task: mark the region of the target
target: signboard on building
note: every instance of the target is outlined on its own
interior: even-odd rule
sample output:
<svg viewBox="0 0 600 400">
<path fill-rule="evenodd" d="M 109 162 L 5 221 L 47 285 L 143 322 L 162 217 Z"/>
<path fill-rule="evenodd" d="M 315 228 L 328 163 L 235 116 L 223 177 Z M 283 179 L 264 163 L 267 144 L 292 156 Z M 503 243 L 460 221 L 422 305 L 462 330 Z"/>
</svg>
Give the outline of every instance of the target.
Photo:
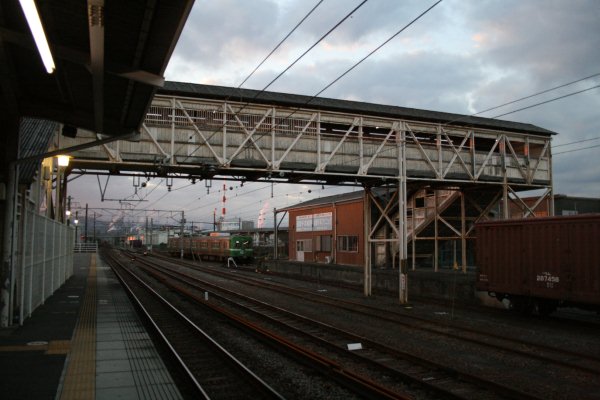
<svg viewBox="0 0 600 400">
<path fill-rule="evenodd" d="M 307 232 L 312 231 L 312 215 L 302 215 L 296 217 L 296 231 L 299 232 Z"/>
<path fill-rule="evenodd" d="M 297 216 L 296 219 L 296 232 L 326 231 L 332 230 L 332 211 L 327 213 L 323 213 Z"/>
<path fill-rule="evenodd" d="M 332 212 L 324 213 L 314 214 L 313 219 L 313 231 L 325 231 L 332 230 Z"/>
</svg>

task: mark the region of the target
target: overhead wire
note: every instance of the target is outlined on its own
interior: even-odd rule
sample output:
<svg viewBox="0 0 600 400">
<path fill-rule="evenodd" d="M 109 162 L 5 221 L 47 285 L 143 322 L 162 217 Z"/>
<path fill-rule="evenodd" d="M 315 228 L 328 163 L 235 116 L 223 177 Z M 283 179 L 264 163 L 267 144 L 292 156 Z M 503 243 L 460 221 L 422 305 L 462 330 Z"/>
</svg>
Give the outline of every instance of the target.
<svg viewBox="0 0 600 400">
<path fill-rule="evenodd" d="M 310 98 L 307 104 L 334 84 L 350 72 L 378 50 L 440 3 L 443 0 L 439 0 L 401 29 L 343 73 L 316 94 Z M 291 64 L 252 98 L 256 98 L 291 68 L 303 57 L 336 28 L 367 1 L 366 0 L 361 3 L 321 38 Z M 568 83 L 553 87 L 537 93 L 527 96 L 469 115 L 474 116 L 530 98 L 588 79 L 600 75 L 600 72 Z M 492 117 L 496 118 L 539 106 L 545 104 L 591 90 L 600 87 L 600 85 L 571 93 L 515 110 Z M 320 1 L 276 47 L 251 73 L 240 85 L 240 88 L 256 71 L 277 49 L 291 34 L 321 3 Z M 248 102 L 245 106 L 236 113 L 237 116 L 250 102 Z M 576 150 L 565 151 L 567 152 L 583 150 L 583 148 Z M 382 153 L 390 150 L 383 150 L 379 153 Z M 566 152 L 559 152 L 554 154 L 561 154 Z M 458 122 L 458 120 L 449 122 Z M 592 146 L 591 148 L 598 146 Z"/>
<path fill-rule="evenodd" d="M 279 49 L 279 48 L 292 34 L 319 6 L 324 0 L 320 0 L 294 27 L 271 51 L 253 70 L 238 86 L 238 89 L 242 87 L 247 80 L 251 78 L 254 74 L 267 60 L 273 53 Z"/>
<path fill-rule="evenodd" d="M 580 143 L 597 140 L 600 139 L 600 137 L 596 137 L 592 138 L 586 139 L 560 144 L 551 146 L 554 148 L 567 146 Z"/>
<path fill-rule="evenodd" d="M 341 79 L 367 59 L 383 47 L 393 39 L 404 31 L 420 19 L 431 10 L 444 0 L 439 0 L 432 5 L 399 30 L 365 56 L 360 60 L 353 65 L 321 90 L 310 98 L 307 102 L 308 105 L 311 101 L 325 91 Z"/>
<path fill-rule="evenodd" d="M 561 152 L 553 153 L 553 156 L 569 153 L 576 152 L 580 151 L 587 150 L 600 147 L 600 143 L 599 145 L 590 146 L 588 147 L 575 149 L 562 151 Z"/>
<path fill-rule="evenodd" d="M 345 21 L 349 18 L 369 0 L 364 0 L 348 13 L 314 43 L 281 72 L 264 87 L 258 91 L 247 101 L 241 107 L 241 108 L 234 113 L 233 117 L 237 117 L 251 102 L 263 93 L 275 82 L 320 43 L 335 30 Z M 199 144 L 184 160 L 184 161 L 191 157 L 195 152 L 201 148 L 202 144 Z M 214 135 L 219 132 L 222 127 L 219 127 L 210 134 L 209 139 Z M 227 96 L 226 101 L 231 98 L 231 96 Z M 225 127 L 225 121 L 223 125 Z"/>
<path fill-rule="evenodd" d="M 600 87 L 600 84 L 592 87 L 574 92 L 564 95 L 548 100 L 524 107 L 508 112 L 491 117 L 493 119 L 497 118 L 511 114 L 521 111 L 536 107 L 542 105 L 572 96 L 592 90 Z"/>
<path fill-rule="evenodd" d="M 562 99 L 586 92 L 600 87 L 600 84 L 592 87 L 563 95 L 544 101 L 525 107 L 492 117 L 487 117 L 485 118 L 494 119 L 506 115 L 529 109 L 553 102 Z M 579 79 L 556 87 L 545 90 L 536 94 L 530 95 L 504 104 L 511 104 L 521 100 L 529 98 L 560 88 L 600 75 L 600 74 L 595 74 L 588 77 Z M 468 118 L 477 114 L 472 114 L 470 115 L 466 115 L 443 124 L 442 126 L 446 126 L 453 123 L 463 121 Z M 379 155 L 394 150 L 395 148 L 383 149 L 373 155 Z M 487 110 L 497 109 L 502 106 L 493 107 Z M 361 158 L 357 157 L 348 161 L 354 161 Z M 562 152 L 554 154 L 561 154 Z M 594 140 L 593 138 L 588 140 Z M 483 111 L 479 113 L 485 112 Z"/>
<path fill-rule="evenodd" d="M 306 103 L 307 105 L 315 98 L 341 79 L 392 40 L 420 19 L 436 6 L 444 0 L 438 0 L 412 20 L 374 49 L 326 86 L 320 91 L 309 99 Z M 251 98 L 254 99 L 260 95 L 282 76 L 336 29 L 369 0 L 363 0 L 331 28 L 281 72 Z M 238 87 L 238 90 L 255 72 L 279 47 L 291 34 L 322 2 L 318 2 L 313 8 L 271 52 L 265 58 L 248 76 Z M 250 100 L 246 104 L 235 113 L 236 116 L 240 114 L 243 109 L 250 104 Z M 189 154 L 188 158 L 198 150 L 202 146 L 200 145 Z M 192 211 L 209 205 L 201 206 L 188 211 Z M 288 118 L 300 109 L 298 109 L 285 118 Z M 214 133 L 219 132 L 216 129 Z M 159 200 L 165 197 L 163 195 Z"/>
<path fill-rule="evenodd" d="M 541 91 L 536 93 L 507 102 L 490 108 L 485 109 L 476 113 L 471 114 L 468 116 L 476 116 L 481 114 L 487 112 L 509 105 L 531 98 L 553 91 L 557 89 L 572 85 L 576 83 L 581 82 L 600 75 L 600 73 L 595 73 L 595 74 L 582 78 L 550 88 Z"/>
</svg>

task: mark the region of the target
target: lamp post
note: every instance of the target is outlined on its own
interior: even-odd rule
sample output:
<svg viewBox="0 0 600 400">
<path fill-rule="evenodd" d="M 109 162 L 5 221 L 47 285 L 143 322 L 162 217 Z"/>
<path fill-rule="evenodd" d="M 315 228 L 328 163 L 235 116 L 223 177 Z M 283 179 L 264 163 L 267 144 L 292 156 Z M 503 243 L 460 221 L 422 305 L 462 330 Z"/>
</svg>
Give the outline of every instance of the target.
<svg viewBox="0 0 600 400">
<path fill-rule="evenodd" d="M 78 221 L 79 223 L 78 216 L 78 211 L 76 211 L 75 216 L 74 222 L 75 228 L 75 243 L 77 246 L 78 240 Z"/>
<path fill-rule="evenodd" d="M 56 186 L 57 190 L 56 193 L 56 219 L 61 222 L 64 222 L 64 198 L 66 191 L 66 178 L 63 183 L 63 174 L 69 165 L 69 161 L 70 157 L 65 155 L 57 155 L 57 175 Z"/>
</svg>

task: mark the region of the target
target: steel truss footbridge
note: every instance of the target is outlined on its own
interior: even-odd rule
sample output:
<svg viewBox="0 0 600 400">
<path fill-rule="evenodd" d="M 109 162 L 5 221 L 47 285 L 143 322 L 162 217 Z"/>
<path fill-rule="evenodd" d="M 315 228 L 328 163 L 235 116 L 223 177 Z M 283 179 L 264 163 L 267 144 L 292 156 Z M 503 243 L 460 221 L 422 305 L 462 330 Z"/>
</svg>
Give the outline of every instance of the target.
<svg viewBox="0 0 600 400">
<path fill-rule="evenodd" d="M 510 204 L 520 206 L 523 217 L 534 216 L 537 205 L 552 194 L 551 131 L 528 124 L 375 104 L 185 83 L 167 82 L 154 97 L 141 128 L 130 141 L 110 141 L 92 132 L 80 130 L 74 139 L 57 134 L 54 143 L 56 151 L 67 149 L 72 157 L 70 165 L 71 173 L 124 174 L 184 178 L 194 180 L 222 179 L 339 185 L 362 185 L 365 189 L 365 295 L 371 295 L 371 268 L 374 251 L 390 254 L 400 271 L 400 301 L 406 301 L 406 268 L 415 267 L 423 257 L 428 257 L 437 271 L 440 247 L 451 240 L 457 249 L 459 264 L 466 270 L 475 221 L 488 218 L 496 204 L 502 204 L 500 216 L 508 217 Z M 539 200 L 532 206 L 520 199 L 519 192 L 538 190 Z"/>
</svg>

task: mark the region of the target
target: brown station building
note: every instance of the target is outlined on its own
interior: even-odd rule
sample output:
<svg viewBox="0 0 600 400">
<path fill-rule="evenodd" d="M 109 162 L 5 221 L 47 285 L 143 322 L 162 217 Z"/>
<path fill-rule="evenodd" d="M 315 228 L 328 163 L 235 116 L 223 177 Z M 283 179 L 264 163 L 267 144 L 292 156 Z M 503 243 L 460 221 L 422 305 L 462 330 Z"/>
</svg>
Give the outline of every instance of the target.
<svg viewBox="0 0 600 400">
<path fill-rule="evenodd" d="M 279 211 L 289 211 L 289 259 L 304 262 L 320 262 L 359 266 L 364 265 L 364 224 L 363 220 L 364 192 L 360 190 L 355 192 L 330 196 L 312 200 L 298 204 Z"/>
</svg>

